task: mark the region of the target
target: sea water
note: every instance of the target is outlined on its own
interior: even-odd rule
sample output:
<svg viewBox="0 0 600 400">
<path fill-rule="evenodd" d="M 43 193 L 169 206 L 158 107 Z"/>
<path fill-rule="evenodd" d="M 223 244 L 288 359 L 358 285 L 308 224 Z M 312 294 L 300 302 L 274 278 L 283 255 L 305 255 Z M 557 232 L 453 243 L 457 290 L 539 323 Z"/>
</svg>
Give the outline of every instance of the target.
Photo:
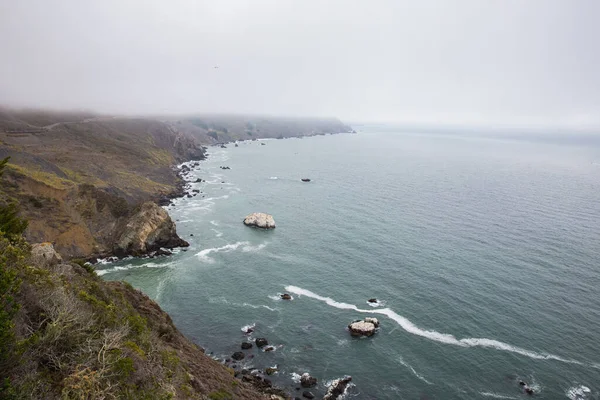
<svg viewBox="0 0 600 400">
<path fill-rule="evenodd" d="M 353 385 L 345 397 L 355 399 L 454 399 L 523 398 L 524 392 L 519 380 L 525 381 L 540 399 L 599 399 L 600 388 L 600 146 L 596 140 L 571 140 L 570 135 L 496 135 L 459 132 L 418 133 L 373 126 L 360 128 L 360 133 L 297 139 L 240 142 L 239 147 L 209 148 L 209 157 L 187 177 L 199 192 L 195 197 L 178 199 L 167 209 L 190 247 L 165 258 L 126 260 L 96 267 L 105 280 L 126 280 L 156 300 L 184 334 L 222 361 L 240 349 L 240 343 L 264 336 L 276 349 L 266 353 L 254 347 L 236 369 L 278 367 L 273 382 L 298 397 L 298 375 L 307 371 L 320 381 L 312 391 L 322 397 L 330 380 L 351 374 Z M 353 339 L 345 328 L 351 321 L 368 316 L 378 317 L 382 326 L 372 338 Z M 242 219 L 251 212 L 272 213 L 278 228 L 267 231 L 244 227 Z M 292 301 L 280 300 L 280 293 L 292 294 Z M 255 328 L 250 336 L 242 332 L 247 325 Z"/>
</svg>

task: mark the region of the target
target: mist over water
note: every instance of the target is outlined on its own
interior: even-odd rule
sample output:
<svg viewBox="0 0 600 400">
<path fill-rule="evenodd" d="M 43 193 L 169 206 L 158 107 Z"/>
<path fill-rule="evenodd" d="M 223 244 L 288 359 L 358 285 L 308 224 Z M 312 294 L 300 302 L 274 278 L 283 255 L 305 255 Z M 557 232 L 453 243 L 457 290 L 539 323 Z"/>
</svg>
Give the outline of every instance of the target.
<svg viewBox="0 0 600 400">
<path fill-rule="evenodd" d="M 97 267 L 105 279 L 125 279 L 158 301 L 184 333 L 218 357 L 226 358 L 239 349 L 241 342 L 264 336 L 277 350 L 268 354 L 253 348 L 240 366 L 264 368 L 277 365 L 279 370 L 272 381 L 296 394 L 296 375 L 307 371 L 320 380 L 314 393 L 323 395 L 327 381 L 350 374 L 355 384 L 348 396 L 357 399 L 440 398 L 447 399 L 520 398 L 524 395 L 517 381 L 522 378 L 534 388 L 541 399 L 596 399 L 600 392 L 600 309 L 598 261 L 600 257 L 600 148 L 596 140 L 572 141 L 567 138 L 477 136 L 463 133 L 409 133 L 367 126 L 357 135 L 340 135 L 310 138 L 241 143 L 238 148 L 209 148 L 210 157 L 192 175 L 208 181 L 191 185 L 203 192 L 194 197 L 178 199 L 169 209 L 181 236 L 192 244 L 189 249 L 165 258 L 123 261 Z M 381 330 L 370 339 L 352 339 L 345 328 L 352 320 L 372 315 L 380 319 Z M 272 213 L 278 226 L 273 232 L 247 228 L 241 222 L 245 215 L 257 211 Z M 255 332 L 249 337 L 243 334 L 242 327 L 254 325 Z M 278 293 L 292 293 L 292 301 L 280 301 Z M 380 303 L 371 308 L 366 300 L 375 297 Z"/>
</svg>

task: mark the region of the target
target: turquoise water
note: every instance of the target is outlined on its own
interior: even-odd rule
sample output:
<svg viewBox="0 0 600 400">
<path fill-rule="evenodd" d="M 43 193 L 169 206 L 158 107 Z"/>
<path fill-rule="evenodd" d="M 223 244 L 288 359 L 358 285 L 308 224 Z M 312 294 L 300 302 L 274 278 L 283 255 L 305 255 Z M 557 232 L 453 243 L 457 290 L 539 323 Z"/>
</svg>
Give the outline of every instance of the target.
<svg viewBox="0 0 600 400">
<path fill-rule="evenodd" d="M 191 242 L 191 248 L 166 258 L 126 261 L 98 266 L 105 279 L 124 279 L 156 299 L 185 334 L 219 358 L 228 358 L 246 340 L 265 336 L 278 350 L 266 354 L 254 348 L 238 368 L 279 366 L 273 381 L 297 396 L 295 374 L 309 372 L 320 380 L 314 394 L 323 395 L 328 381 L 349 374 L 355 383 L 346 397 L 354 399 L 452 399 L 523 398 L 519 378 L 531 385 L 540 399 L 598 399 L 600 391 L 600 190 L 600 146 L 565 141 L 519 140 L 456 134 L 413 134 L 366 126 L 360 134 L 268 141 L 265 147 L 254 141 L 225 149 L 215 148 L 190 179 L 201 177 L 209 182 L 191 184 L 204 193 L 192 198 L 178 199 L 169 209 L 182 237 Z M 381 321 L 380 331 L 370 339 L 352 339 L 345 328 L 352 320 L 373 315 Z M 255 210 L 273 214 L 278 227 L 265 232 L 243 226 L 241 220 Z M 240 328 L 255 324 L 255 333 L 248 339 Z M 278 293 L 291 292 L 293 301 L 278 300 Z M 373 308 L 366 301 L 374 296 L 382 302 Z M 300 182 L 301 177 L 311 177 L 311 183 Z"/>
</svg>

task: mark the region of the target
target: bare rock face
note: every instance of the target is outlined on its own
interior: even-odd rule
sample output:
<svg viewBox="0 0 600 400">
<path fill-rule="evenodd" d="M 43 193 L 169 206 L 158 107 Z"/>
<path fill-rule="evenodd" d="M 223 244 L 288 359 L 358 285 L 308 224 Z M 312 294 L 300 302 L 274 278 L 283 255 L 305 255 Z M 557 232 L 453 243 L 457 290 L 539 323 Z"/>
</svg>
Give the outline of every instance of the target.
<svg viewBox="0 0 600 400">
<path fill-rule="evenodd" d="M 333 381 L 329 387 L 327 392 L 323 399 L 324 400 L 336 400 L 343 396 L 346 390 L 352 379 L 349 375 L 344 377 Z"/>
<path fill-rule="evenodd" d="M 38 243 L 32 245 L 31 258 L 31 263 L 39 267 L 46 268 L 54 266 L 62 262 L 62 258 L 55 250 L 52 244 L 48 242 L 44 243 Z"/>
<path fill-rule="evenodd" d="M 368 317 L 363 320 L 355 321 L 348 325 L 349 332 L 353 336 L 372 336 L 376 331 L 379 326 L 379 322 L 376 318 Z"/>
<path fill-rule="evenodd" d="M 264 213 L 253 213 L 245 217 L 244 221 L 244 225 L 257 227 L 265 229 L 271 229 L 275 228 L 275 222 L 272 216 L 268 214 Z"/>
<path fill-rule="evenodd" d="M 179 237 L 176 232 L 176 226 L 166 211 L 153 202 L 145 202 L 133 216 L 128 219 L 126 224 L 118 233 L 116 242 L 114 248 L 114 253 L 119 256 L 130 255 L 139 256 L 162 248 L 188 247 L 189 243 Z"/>
</svg>

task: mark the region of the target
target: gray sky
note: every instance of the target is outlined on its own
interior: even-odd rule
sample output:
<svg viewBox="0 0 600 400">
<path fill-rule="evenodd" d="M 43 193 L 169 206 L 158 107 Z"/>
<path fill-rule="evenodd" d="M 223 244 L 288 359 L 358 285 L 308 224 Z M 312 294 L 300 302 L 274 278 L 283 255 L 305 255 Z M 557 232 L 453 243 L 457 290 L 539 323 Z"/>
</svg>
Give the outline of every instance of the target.
<svg viewBox="0 0 600 400">
<path fill-rule="evenodd" d="M 391 121 L 417 123 L 487 124 L 600 128 L 600 0 L 297 0 L 217 0 L 0 0 L 0 105 L 83 109 L 122 113 L 184 113 L 195 112 L 254 113 L 280 115 L 335 116 L 348 121 Z"/>
</svg>

